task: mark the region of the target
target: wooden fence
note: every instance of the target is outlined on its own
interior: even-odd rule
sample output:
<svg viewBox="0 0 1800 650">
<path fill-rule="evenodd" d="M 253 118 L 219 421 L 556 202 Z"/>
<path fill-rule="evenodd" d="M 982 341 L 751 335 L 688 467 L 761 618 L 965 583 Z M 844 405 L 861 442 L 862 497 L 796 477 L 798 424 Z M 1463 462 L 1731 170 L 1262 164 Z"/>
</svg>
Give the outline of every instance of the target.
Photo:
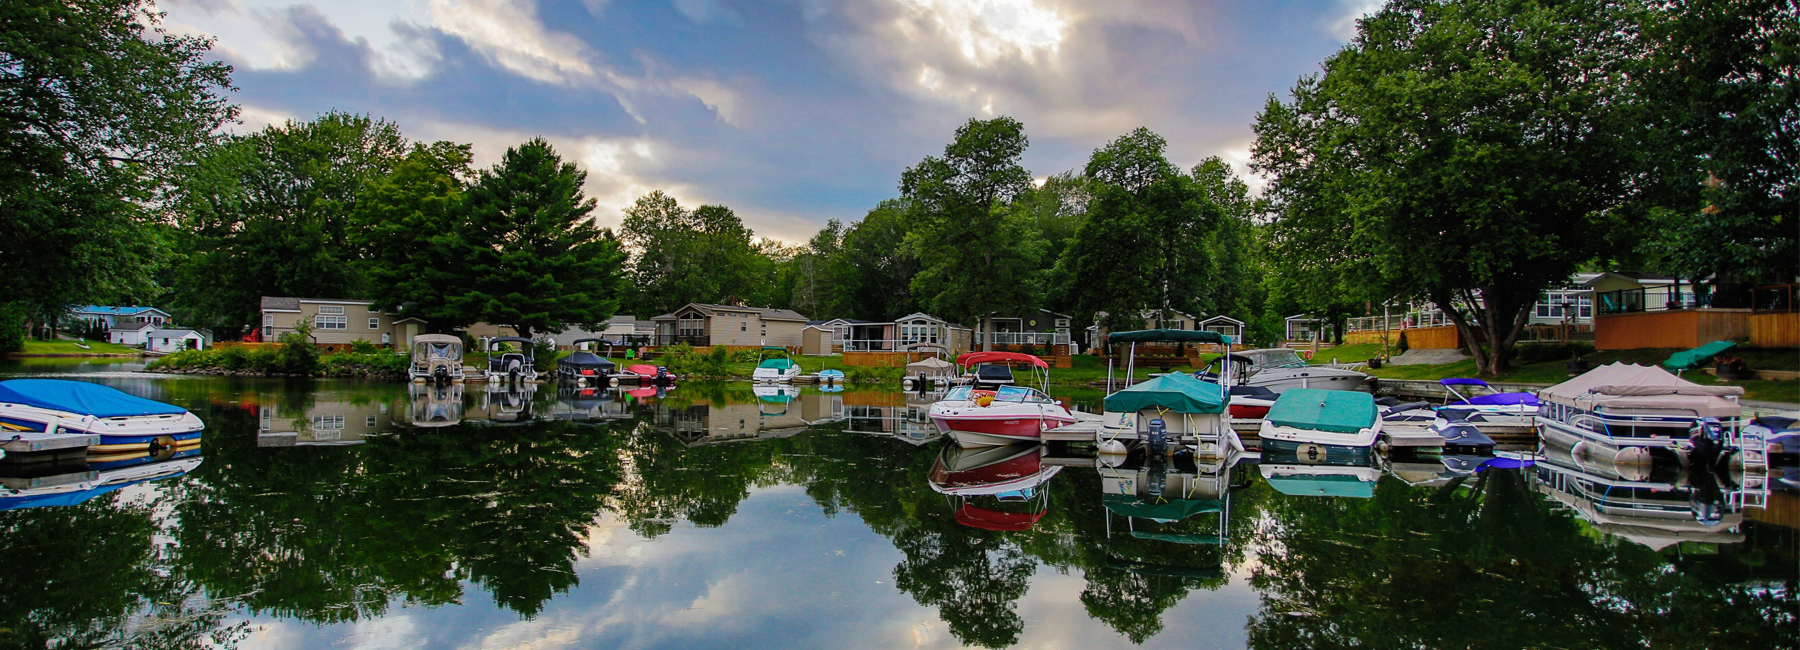
<svg viewBox="0 0 1800 650">
<path fill-rule="evenodd" d="M 1405 330 L 1404 335 L 1407 349 L 1460 349 L 1464 346 L 1456 326 L 1438 326 L 1440 327 L 1417 328 Z"/>
<path fill-rule="evenodd" d="M 1744 339 L 1750 336 L 1751 312 L 1747 309 L 1696 309 L 1601 315 L 1595 317 L 1595 345 L 1598 350 L 1654 349 L 1665 348 L 1689 349 L 1715 341 Z"/>
<path fill-rule="evenodd" d="M 1769 348 L 1800 348 L 1800 312 L 1753 313 L 1749 318 L 1749 343 L 1750 347 Z"/>
</svg>

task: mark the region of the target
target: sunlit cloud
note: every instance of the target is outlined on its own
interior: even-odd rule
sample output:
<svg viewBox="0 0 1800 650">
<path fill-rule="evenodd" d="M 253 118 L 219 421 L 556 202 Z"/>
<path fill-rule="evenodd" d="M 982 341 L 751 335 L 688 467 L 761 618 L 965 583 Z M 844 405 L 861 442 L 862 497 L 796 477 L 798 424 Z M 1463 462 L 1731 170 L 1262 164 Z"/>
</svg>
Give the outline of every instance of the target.
<svg viewBox="0 0 1800 650">
<path fill-rule="evenodd" d="M 970 62 L 978 66 L 985 66 L 1003 57 L 1016 56 L 1027 62 L 1035 62 L 1040 57 L 1054 56 L 1063 40 L 1069 22 L 1055 11 L 1040 6 L 1033 0 L 902 0 L 911 10 L 912 16 L 928 19 L 955 44 L 957 51 Z"/>
<path fill-rule="evenodd" d="M 552 83 L 568 83 L 594 77 L 594 68 L 583 58 L 587 49 L 585 43 L 571 35 L 547 30 L 536 16 L 536 3 L 531 0 L 430 0 L 432 26 L 458 37 L 501 67 L 535 80 Z"/>
</svg>

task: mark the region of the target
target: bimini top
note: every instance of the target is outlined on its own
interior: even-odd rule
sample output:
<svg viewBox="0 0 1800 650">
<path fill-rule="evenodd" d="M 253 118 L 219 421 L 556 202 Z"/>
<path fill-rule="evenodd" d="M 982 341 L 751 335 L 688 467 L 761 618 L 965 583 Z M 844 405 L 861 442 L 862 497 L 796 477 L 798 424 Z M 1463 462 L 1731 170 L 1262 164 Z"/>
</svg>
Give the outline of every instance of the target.
<svg viewBox="0 0 1800 650">
<path fill-rule="evenodd" d="M 933 376 L 950 375 L 954 373 L 955 365 L 942 359 L 934 357 L 928 357 L 909 364 L 903 369 L 907 375 L 925 374 Z"/>
<path fill-rule="evenodd" d="M 127 394 L 107 386 L 85 382 L 47 379 L 18 379 L 0 382 L 0 401 L 45 409 L 92 416 L 101 418 L 185 414 L 187 409 Z"/>
<path fill-rule="evenodd" d="M 1659 367 L 1614 363 L 1593 370 L 1578 377 L 1539 391 L 1540 400 L 1592 411 L 1602 407 L 1616 408 L 1665 409 L 1690 411 L 1701 417 L 1738 417 L 1741 413 L 1741 406 L 1729 397 L 1741 396 L 1745 390 L 1739 386 L 1705 386 L 1684 380 Z"/>
<path fill-rule="evenodd" d="M 1207 330 L 1153 329 L 1110 333 L 1107 338 L 1109 343 L 1158 342 L 1182 342 L 1227 344 L 1224 334 Z"/>
<path fill-rule="evenodd" d="M 1491 387 L 1488 383 L 1480 379 L 1474 378 L 1470 378 L 1453 377 L 1438 380 L 1440 384 L 1446 387 L 1464 385 L 1472 386 Z"/>
<path fill-rule="evenodd" d="M 1276 425 L 1327 432 L 1354 433 L 1373 426 L 1378 418 L 1378 411 L 1371 394 L 1354 391 L 1311 389 L 1291 389 L 1283 391 L 1265 418 Z"/>
<path fill-rule="evenodd" d="M 958 356 L 957 365 L 966 366 L 982 363 L 999 363 L 1010 362 L 1029 363 L 1038 367 L 1047 369 L 1048 365 L 1045 361 L 1034 355 L 1010 352 L 971 352 Z"/>
<path fill-rule="evenodd" d="M 460 346 L 463 342 L 461 338 L 453 335 L 439 334 L 421 334 L 412 338 L 415 345 L 422 343 L 452 343 Z"/>
<path fill-rule="evenodd" d="M 1107 396 L 1104 401 L 1104 411 L 1122 413 L 1154 409 L 1165 409 L 1176 413 L 1193 414 L 1216 414 L 1224 411 L 1228 401 L 1225 389 L 1217 384 L 1201 381 L 1186 373 L 1170 373 L 1124 389 Z"/>
</svg>

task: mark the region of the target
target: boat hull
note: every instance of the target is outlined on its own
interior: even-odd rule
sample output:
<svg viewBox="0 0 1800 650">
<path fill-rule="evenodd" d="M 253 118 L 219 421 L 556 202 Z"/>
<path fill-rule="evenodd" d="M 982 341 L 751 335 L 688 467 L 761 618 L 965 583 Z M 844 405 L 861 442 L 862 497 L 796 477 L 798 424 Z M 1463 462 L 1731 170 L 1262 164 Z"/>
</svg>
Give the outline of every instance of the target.
<svg viewBox="0 0 1800 650">
<path fill-rule="evenodd" d="M 1367 428 L 1351 433 L 1332 432 L 1278 425 L 1271 421 L 1264 420 L 1259 430 L 1259 436 L 1265 449 L 1277 450 L 1284 449 L 1293 449 L 1300 445 L 1314 445 L 1328 447 L 1359 448 L 1367 449 L 1373 446 L 1379 437 L 1381 426 L 1380 421 Z"/>
<path fill-rule="evenodd" d="M 990 446 L 1039 441 L 1044 430 L 1057 428 L 1073 422 L 1073 418 L 1063 418 L 1039 413 L 993 414 L 935 414 L 931 416 L 935 426 L 962 446 Z"/>
</svg>

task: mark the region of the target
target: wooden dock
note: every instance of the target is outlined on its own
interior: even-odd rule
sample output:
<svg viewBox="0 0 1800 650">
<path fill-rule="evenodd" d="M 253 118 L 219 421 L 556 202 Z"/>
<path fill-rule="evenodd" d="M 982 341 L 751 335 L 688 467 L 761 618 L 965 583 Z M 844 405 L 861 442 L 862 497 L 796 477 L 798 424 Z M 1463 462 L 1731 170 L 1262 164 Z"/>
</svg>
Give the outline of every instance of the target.
<svg viewBox="0 0 1800 650">
<path fill-rule="evenodd" d="M 38 454 L 79 451 L 84 453 L 87 447 L 99 444 L 101 437 L 97 434 L 51 434 L 39 432 L 14 432 L 0 434 L 0 448 L 8 454 Z"/>
</svg>

